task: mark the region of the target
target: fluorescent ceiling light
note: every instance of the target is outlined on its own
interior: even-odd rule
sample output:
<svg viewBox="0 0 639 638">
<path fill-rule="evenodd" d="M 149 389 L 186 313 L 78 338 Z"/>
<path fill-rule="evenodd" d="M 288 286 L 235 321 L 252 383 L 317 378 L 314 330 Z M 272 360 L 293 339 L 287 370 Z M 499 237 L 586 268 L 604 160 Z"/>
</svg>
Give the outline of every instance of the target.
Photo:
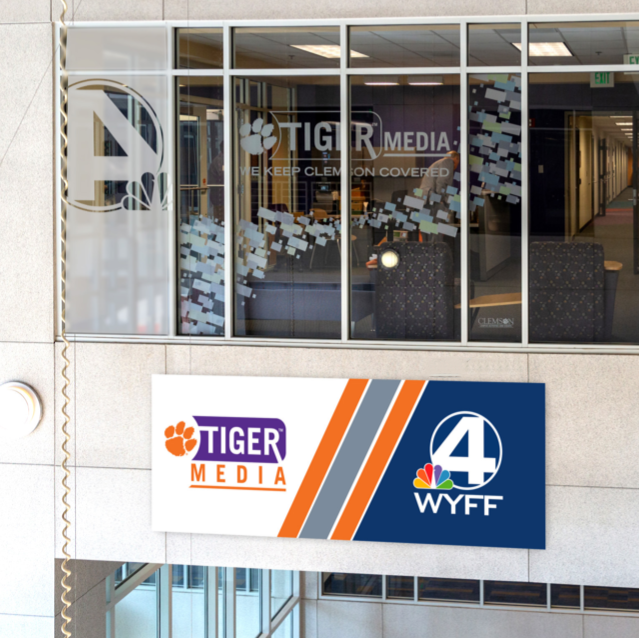
<svg viewBox="0 0 639 638">
<path fill-rule="evenodd" d="M 563 42 L 529 42 L 529 55 L 532 57 L 572 57 L 572 53 Z M 521 43 L 512 43 L 515 47 L 521 51 Z"/>
<path fill-rule="evenodd" d="M 612 115 L 609 117 L 614 118 L 622 118 L 629 119 L 632 117 L 628 115 Z"/>
<path fill-rule="evenodd" d="M 411 86 L 434 86 L 443 85 L 443 76 L 408 76 L 408 84 Z"/>
<path fill-rule="evenodd" d="M 399 85 L 399 82 L 390 82 L 378 81 L 380 82 L 374 81 L 376 82 L 365 82 L 364 84 L 367 86 L 395 86 Z"/>
<path fill-rule="evenodd" d="M 627 121 L 623 121 L 615 122 L 618 126 L 626 126 L 628 125 L 633 121 L 629 119 Z"/>
<path fill-rule="evenodd" d="M 327 58 L 340 58 L 341 54 L 341 49 L 339 45 L 290 45 L 294 48 L 299 49 L 314 54 Z M 351 50 L 350 53 L 351 58 L 363 58 L 370 56 Z"/>
</svg>

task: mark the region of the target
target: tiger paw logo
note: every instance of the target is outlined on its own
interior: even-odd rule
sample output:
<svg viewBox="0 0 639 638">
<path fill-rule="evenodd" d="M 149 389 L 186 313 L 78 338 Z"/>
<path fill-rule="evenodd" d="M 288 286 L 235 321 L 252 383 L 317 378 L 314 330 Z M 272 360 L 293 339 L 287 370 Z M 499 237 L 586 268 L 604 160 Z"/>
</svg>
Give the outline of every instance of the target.
<svg viewBox="0 0 639 638">
<path fill-rule="evenodd" d="M 413 481 L 414 487 L 420 489 L 434 489 L 449 490 L 453 488 L 454 484 L 451 478 L 449 470 L 443 470 L 442 466 L 438 465 L 433 466 L 430 462 L 423 467 L 417 470 L 416 477 Z"/>
<path fill-rule="evenodd" d="M 262 118 L 258 118 L 252 124 L 246 123 L 240 127 L 239 132 L 241 137 L 240 144 L 243 149 L 252 155 L 259 155 L 273 147 L 277 141 L 277 137 L 272 135 L 274 128 L 274 124 L 268 124 L 264 126 L 264 122 Z"/>
<path fill-rule="evenodd" d="M 186 428 L 183 421 L 174 426 L 169 426 L 164 433 L 166 438 L 165 445 L 167 450 L 174 456 L 184 456 L 194 448 L 197 443 L 197 439 L 192 438 L 194 433 L 194 428 L 190 427 Z"/>
</svg>

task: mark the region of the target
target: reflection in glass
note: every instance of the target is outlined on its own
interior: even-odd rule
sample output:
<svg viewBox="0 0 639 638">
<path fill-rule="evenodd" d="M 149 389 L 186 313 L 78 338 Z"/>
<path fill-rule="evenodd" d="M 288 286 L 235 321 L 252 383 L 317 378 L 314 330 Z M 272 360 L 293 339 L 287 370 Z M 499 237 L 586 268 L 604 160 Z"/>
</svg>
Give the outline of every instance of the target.
<svg viewBox="0 0 639 638">
<path fill-rule="evenodd" d="M 591 83 L 591 73 L 563 73 L 559 74 L 531 74 L 530 79 L 530 195 L 529 318 L 531 341 L 581 343 L 603 342 L 638 343 L 637 308 L 639 304 L 639 259 L 638 212 L 632 189 L 637 189 L 637 119 L 639 112 L 639 86 L 636 75 L 614 74 L 614 86 L 601 88 Z"/>
<path fill-rule="evenodd" d="M 521 127 L 521 77 L 517 74 L 474 74 L 469 77 L 468 97 L 469 105 L 469 212 L 470 228 L 469 243 L 470 287 L 469 321 L 470 339 L 477 341 L 517 342 L 521 340 Z"/>
<path fill-rule="evenodd" d="M 166 334 L 168 330 L 168 253 L 166 249 L 171 201 L 169 183 L 167 143 L 167 83 L 165 77 L 136 75 L 97 79 L 80 79 L 69 86 L 68 161 L 67 266 L 67 332 L 107 334 Z"/>
<path fill-rule="evenodd" d="M 586 586 L 584 589 L 584 609 L 615 610 L 628 610 L 639 611 L 639 590 L 627 588 L 597 587 Z"/>
<path fill-rule="evenodd" d="M 616 21 L 609 22 L 533 23 L 529 24 L 529 65 L 585 65 L 628 64 L 637 63 L 628 60 L 629 55 L 639 53 L 639 22 Z"/>
<path fill-rule="evenodd" d="M 293 571 L 287 570 L 273 570 L 270 572 L 271 576 L 271 618 L 274 618 L 286 603 L 293 596 Z"/>
<path fill-rule="evenodd" d="M 419 600 L 442 600 L 452 602 L 474 602 L 479 603 L 480 599 L 480 581 L 476 580 L 433 578 L 420 577 L 418 580 L 418 590 Z"/>
<path fill-rule="evenodd" d="M 387 576 L 386 589 L 386 596 L 390 599 L 408 599 L 412 600 L 414 596 L 414 577 L 394 576 Z"/>
<path fill-rule="evenodd" d="M 179 88 L 179 202 L 180 334 L 195 335 L 224 335 L 224 288 L 225 284 L 224 261 L 224 176 L 223 89 L 221 77 L 191 77 L 178 78 Z"/>
<path fill-rule="evenodd" d="M 177 53 L 176 68 L 185 69 L 223 69 L 223 28 L 190 28 L 177 30 Z"/>
<path fill-rule="evenodd" d="M 558 608 L 580 608 L 580 587 L 577 585 L 571 585 L 551 584 L 551 606 Z"/>
<path fill-rule="evenodd" d="M 460 62 L 460 25 L 399 26 L 370 26 L 350 28 L 350 58 L 349 65 L 354 68 L 393 67 L 431 67 L 458 66 Z"/>
<path fill-rule="evenodd" d="M 381 598 L 382 594 L 382 576 L 378 575 L 364 574 L 334 573 L 322 573 L 323 591 L 324 595 L 343 596 L 357 596 L 377 598 Z"/>
<path fill-rule="evenodd" d="M 286 77 L 235 78 L 235 132 L 234 187 L 236 271 L 235 292 L 235 335 L 279 337 L 338 338 L 340 334 L 340 261 L 342 246 L 340 212 L 339 77 Z"/>
<path fill-rule="evenodd" d="M 289 614 L 284 620 L 273 634 L 273 638 L 293 638 L 293 615 Z"/>
<path fill-rule="evenodd" d="M 480 24 L 469 24 L 468 29 L 468 65 L 473 66 L 517 66 L 521 64 L 521 55 L 520 48 L 513 43 L 521 44 L 521 24 L 498 24 L 482 23 Z"/>
<path fill-rule="evenodd" d="M 146 582 L 138 586 L 116 605 L 115 612 L 116 638 L 156 638 L 158 630 L 157 623 L 158 590 L 154 579 L 153 583 Z"/>
<path fill-rule="evenodd" d="M 338 27 L 282 27 L 260 28 L 246 27 L 234 29 L 234 68 L 245 69 L 270 68 L 274 69 L 299 68 L 340 68 L 340 35 Z"/>
<path fill-rule="evenodd" d="M 351 226 L 352 243 L 351 300 L 352 337 L 360 339 L 456 340 L 460 338 L 458 304 L 460 300 L 460 223 L 461 207 L 459 155 L 460 93 L 458 75 L 404 76 L 351 76 Z"/>
<path fill-rule="evenodd" d="M 205 636 L 205 620 L 206 613 L 204 579 L 204 575 L 206 568 L 199 566 L 172 565 L 172 638 L 200 638 Z M 184 576 L 186 572 L 187 576 L 186 582 Z"/>
<path fill-rule="evenodd" d="M 541 583 L 513 582 L 503 581 L 484 581 L 484 604 L 535 606 L 545 607 L 547 603 L 547 583 Z"/>
<path fill-rule="evenodd" d="M 256 586 L 253 590 L 247 589 L 246 576 L 246 572 L 254 570 L 236 569 L 236 634 L 237 638 L 256 638 L 261 631 L 261 572 L 258 571 Z"/>
</svg>

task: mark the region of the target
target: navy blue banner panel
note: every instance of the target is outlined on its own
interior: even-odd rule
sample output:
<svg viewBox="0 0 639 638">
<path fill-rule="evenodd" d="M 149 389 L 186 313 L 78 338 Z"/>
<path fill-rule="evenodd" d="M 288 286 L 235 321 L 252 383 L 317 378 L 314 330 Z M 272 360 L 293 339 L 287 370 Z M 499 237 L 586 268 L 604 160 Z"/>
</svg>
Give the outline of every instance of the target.
<svg viewBox="0 0 639 638">
<path fill-rule="evenodd" d="M 545 549 L 545 385 L 539 384 L 429 381 L 418 402 L 355 535 L 354 540 L 514 548 Z"/>
</svg>

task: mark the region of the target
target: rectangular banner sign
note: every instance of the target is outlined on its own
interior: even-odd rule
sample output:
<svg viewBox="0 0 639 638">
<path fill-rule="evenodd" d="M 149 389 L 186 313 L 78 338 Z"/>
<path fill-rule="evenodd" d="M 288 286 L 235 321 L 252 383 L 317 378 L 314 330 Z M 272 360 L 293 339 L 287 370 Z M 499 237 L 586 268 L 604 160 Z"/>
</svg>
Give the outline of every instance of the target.
<svg viewBox="0 0 639 638">
<path fill-rule="evenodd" d="M 152 526 L 154 531 L 515 548 L 545 549 L 545 384 L 438 381 L 153 375 L 152 460 Z"/>
</svg>

